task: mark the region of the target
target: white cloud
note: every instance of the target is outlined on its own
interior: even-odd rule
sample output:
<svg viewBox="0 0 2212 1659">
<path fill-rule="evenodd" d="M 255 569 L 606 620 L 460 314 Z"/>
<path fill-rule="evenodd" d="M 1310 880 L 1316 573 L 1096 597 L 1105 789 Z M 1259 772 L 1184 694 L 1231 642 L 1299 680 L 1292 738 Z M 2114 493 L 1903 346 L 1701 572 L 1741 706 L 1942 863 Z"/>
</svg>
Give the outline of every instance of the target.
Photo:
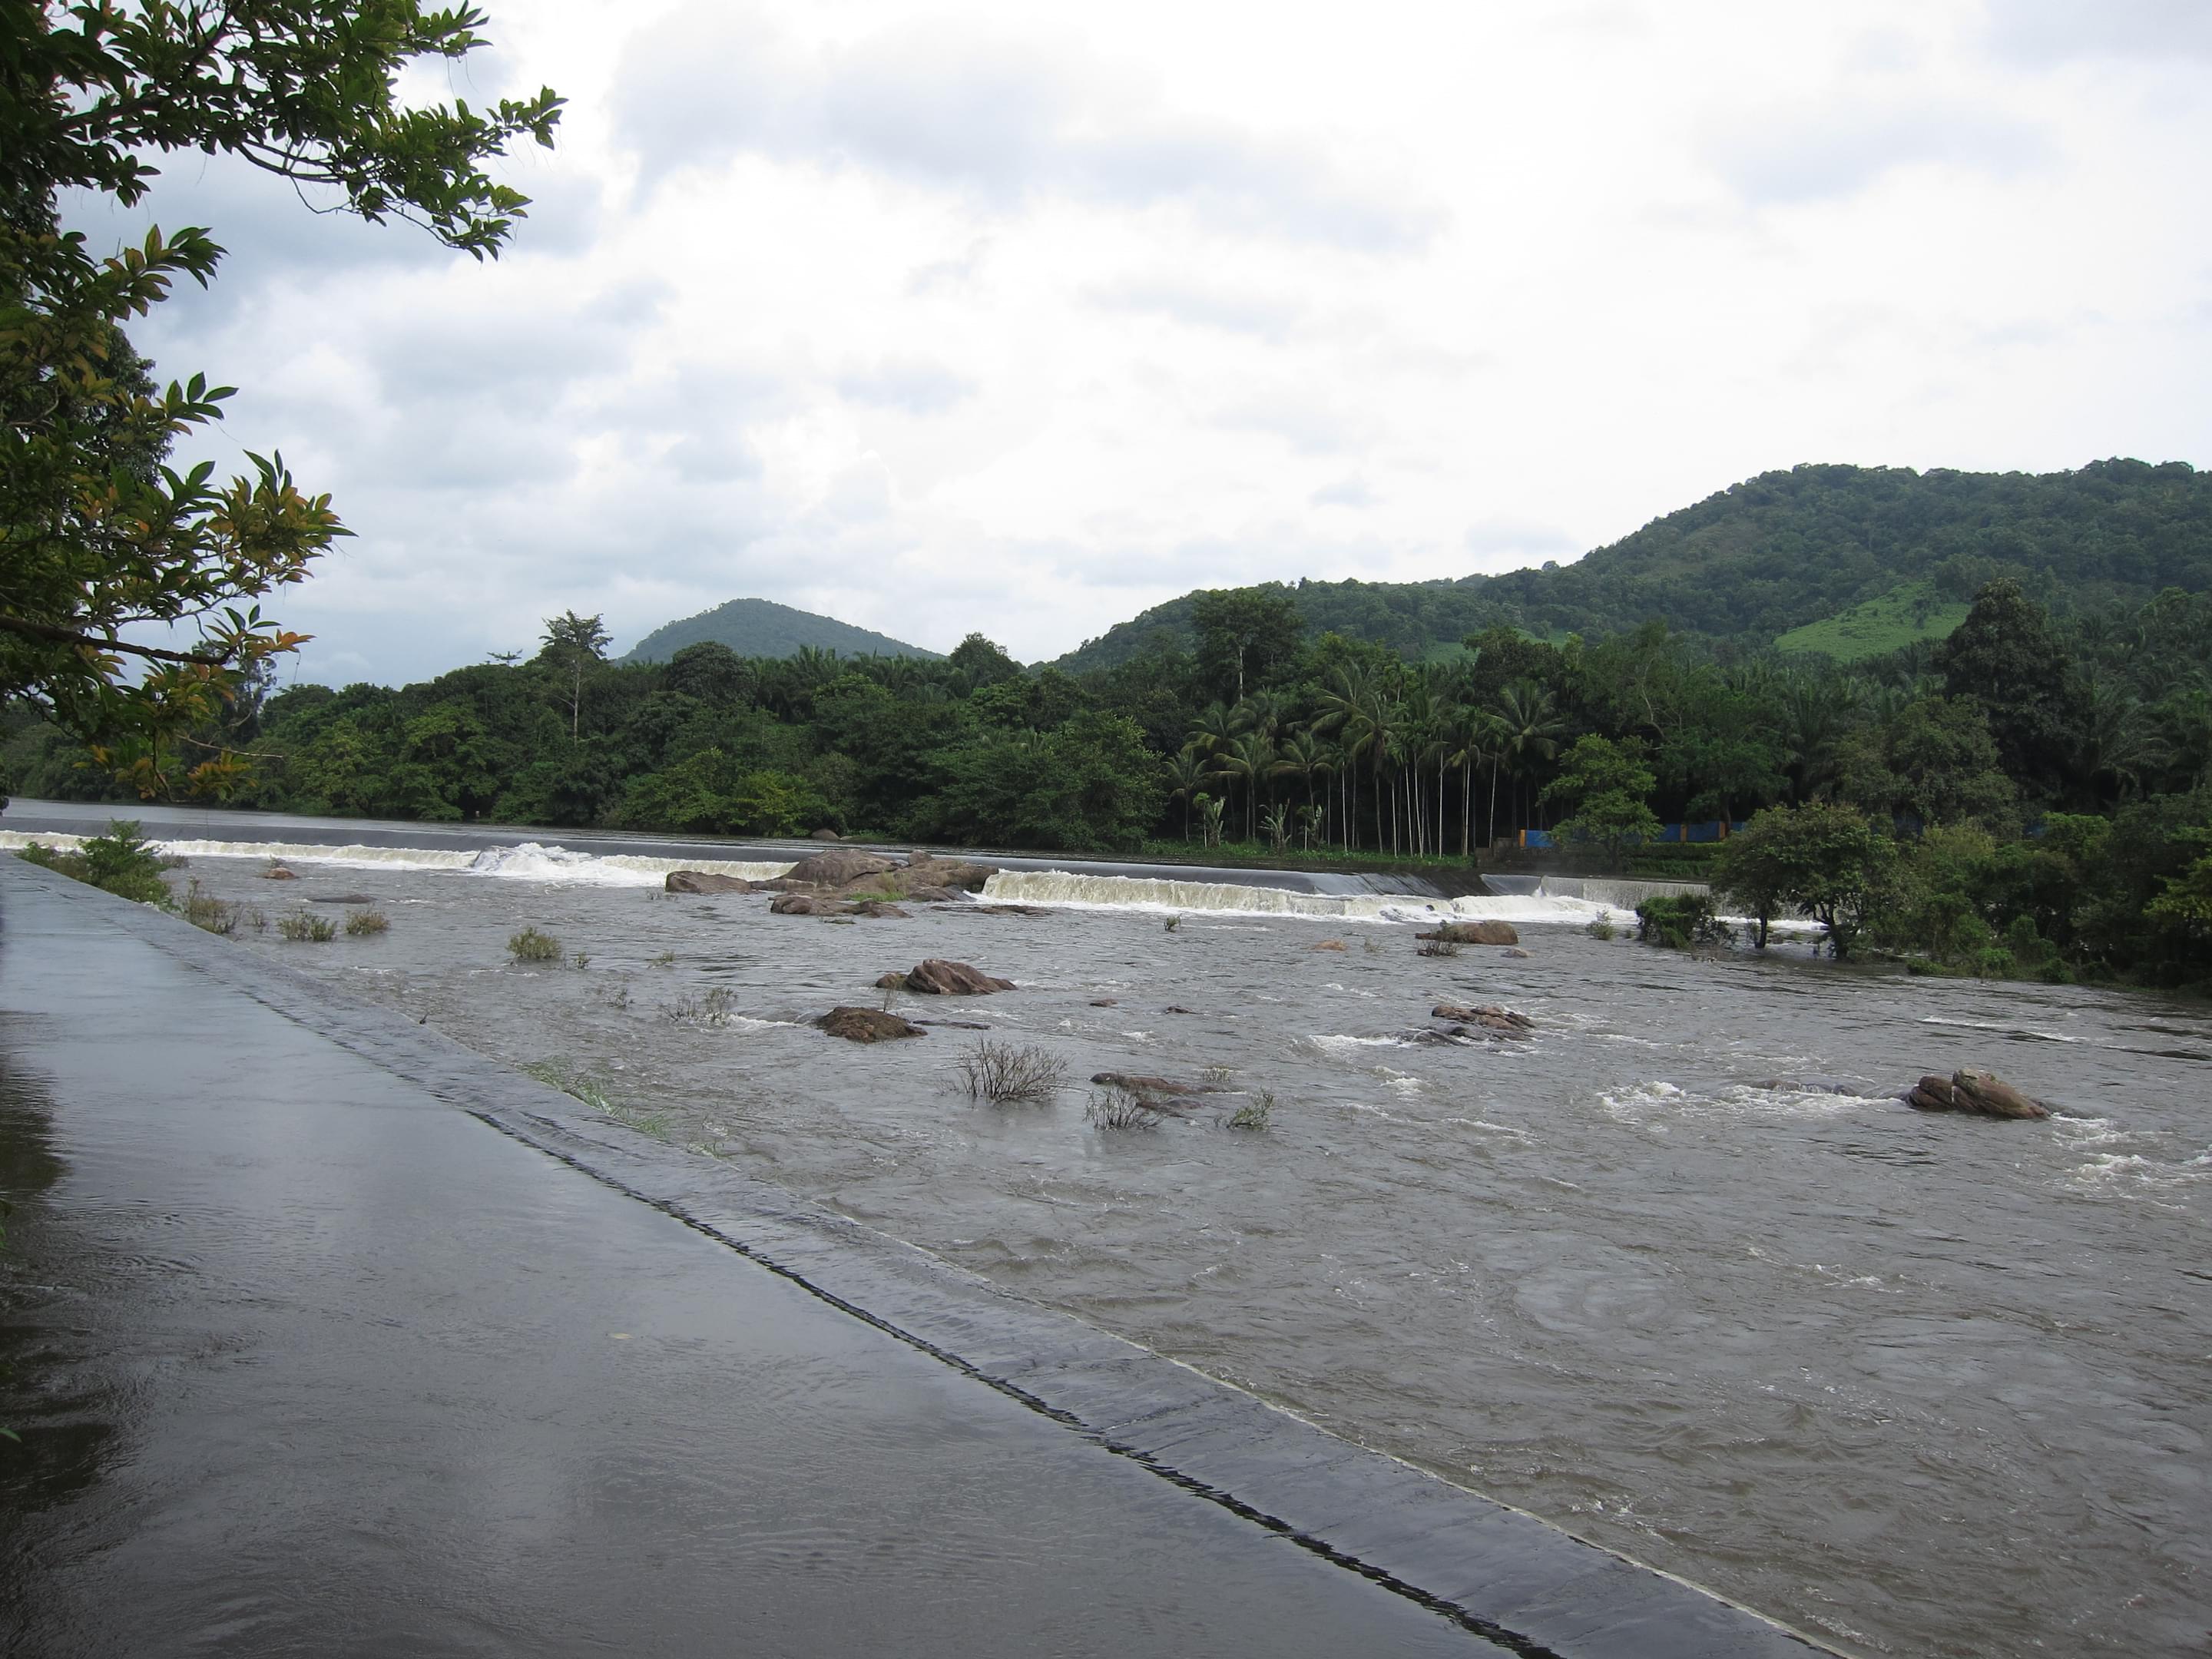
<svg viewBox="0 0 2212 1659">
<path fill-rule="evenodd" d="M 550 82 L 572 100 L 560 149 L 517 156 L 507 175 L 538 203 L 505 259 L 479 266 L 408 228 L 313 215 L 283 185 L 239 166 L 178 156 L 142 209 L 71 208 L 98 244 L 199 222 L 233 251 L 212 293 L 186 289 L 134 335 L 170 374 L 201 369 L 244 389 L 202 451 L 225 465 L 276 447 L 358 532 L 280 611 L 316 635 L 306 672 L 405 679 L 525 643 L 560 609 L 603 611 L 618 642 L 743 593 L 822 611 L 940 650 L 977 629 L 1035 660 L 1187 588 L 1277 578 L 1425 580 L 1570 557 L 1761 469 L 1808 460 L 2045 470 L 2118 453 L 2207 462 L 2201 388 L 2212 368 L 2212 229 L 2187 212 L 2212 116 L 2191 81 L 2212 44 L 2198 3 L 1880 0 L 1843 9 L 1618 0 L 1577 8 L 1191 6 L 1138 0 L 1093 15 L 961 0 L 924 19 L 893 0 L 813 5 L 491 0 L 498 58 L 462 66 L 451 88 L 474 100 Z"/>
</svg>

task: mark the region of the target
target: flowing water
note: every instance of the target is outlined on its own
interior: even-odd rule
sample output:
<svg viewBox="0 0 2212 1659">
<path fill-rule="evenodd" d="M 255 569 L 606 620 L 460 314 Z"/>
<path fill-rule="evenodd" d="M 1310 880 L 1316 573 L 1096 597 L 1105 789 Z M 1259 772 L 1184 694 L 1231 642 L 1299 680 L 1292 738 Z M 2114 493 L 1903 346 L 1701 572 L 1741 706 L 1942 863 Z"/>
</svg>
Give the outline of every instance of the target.
<svg viewBox="0 0 2212 1659">
<path fill-rule="evenodd" d="M 1598 903 L 1528 894 L 1450 906 L 1517 921 L 1530 955 L 1419 956 L 1411 922 L 1437 912 L 1411 896 L 1023 871 L 997 876 L 985 898 L 1051 907 L 1042 916 L 946 905 L 850 925 L 767 915 L 765 897 L 667 898 L 657 888 L 672 860 L 528 847 L 450 853 L 295 844 L 298 882 L 263 880 L 266 848 L 199 845 L 188 874 L 275 920 L 301 902 L 368 894 L 392 921 L 388 934 L 297 945 L 247 926 L 236 938 L 515 1063 L 553 1061 L 600 1081 L 618 1113 L 1442 1474 L 1867 1654 L 2205 1653 L 2212 1620 L 2212 1009 L 2134 993 L 1909 979 L 1815 963 L 1801 941 L 1769 954 L 1682 955 L 1586 934 Z M 880 1004 L 877 975 L 936 955 L 971 962 L 1020 988 L 958 1002 L 899 996 L 900 1012 L 988 1026 L 861 1048 L 807 1024 L 836 1003 Z M 956 1091 L 955 1061 L 986 1034 L 1039 1046 L 1066 1062 L 1071 1085 L 1051 1106 L 980 1107 Z M 1893 1097 L 1916 1076 L 1983 1064 L 2060 1109 L 2048 1123 L 1919 1115 Z M 1087 1079 L 1108 1069 L 1212 1081 L 1219 1091 L 1188 1118 L 1117 1133 L 1086 1121 Z M 1420 1040 L 1432 1003 L 1499 1001 L 1534 1018 L 1530 1041 L 1457 1046 Z M 586 966 L 513 967 L 504 941 L 526 924 L 553 933 Z M 1226 1116 L 1268 1093 L 1275 1103 L 1264 1133 L 1229 1129 Z"/>
</svg>

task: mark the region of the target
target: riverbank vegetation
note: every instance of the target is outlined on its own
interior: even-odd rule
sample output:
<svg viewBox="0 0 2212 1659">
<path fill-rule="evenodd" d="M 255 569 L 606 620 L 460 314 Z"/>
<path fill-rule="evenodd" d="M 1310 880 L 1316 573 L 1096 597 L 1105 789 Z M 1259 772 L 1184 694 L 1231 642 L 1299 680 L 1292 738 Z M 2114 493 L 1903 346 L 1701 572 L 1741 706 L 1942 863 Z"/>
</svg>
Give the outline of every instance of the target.
<svg viewBox="0 0 2212 1659">
<path fill-rule="evenodd" d="M 237 805 L 305 812 L 736 835 L 871 834 L 934 843 L 1386 869 L 1492 867 L 1532 858 L 1721 880 L 1762 915 L 1818 915 L 1845 951 L 1857 943 L 1911 953 L 1933 970 L 2124 976 L 2175 985 L 2211 977 L 2212 598 L 2172 591 L 2142 606 L 2055 617 L 2003 578 L 1987 584 L 1950 637 L 1857 663 L 1730 650 L 1654 625 L 1597 640 L 1542 641 L 1502 627 L 1469 636 L 1452 659 L 1418 663 L 1336 634 L 1310 638 L 1280 595 L 1252 589 L 1199 596 L 1197 644 L 1083 676 L 1024 668 L 977 635 L 945 659 L 738 657 L 716 644 L 691 645 L 664 665 L 610 664 L 597 617 L 555 617 L 531 660 L 477 665 L 408 688 L 295 686 L 232 708 L 264 760 L 230 796 Z M 17 788 L 46 797 L 113 796 L 118 781 L 71 739 L 21 703 L 9 711 L 4 753 Z M 1739 836 L 1707 846 L 1654 843 L 1662 824 L 1736 824 Z M 1522 830 L 1544 830 L 1565 851 L 1529 854 Z"/>
</svg>

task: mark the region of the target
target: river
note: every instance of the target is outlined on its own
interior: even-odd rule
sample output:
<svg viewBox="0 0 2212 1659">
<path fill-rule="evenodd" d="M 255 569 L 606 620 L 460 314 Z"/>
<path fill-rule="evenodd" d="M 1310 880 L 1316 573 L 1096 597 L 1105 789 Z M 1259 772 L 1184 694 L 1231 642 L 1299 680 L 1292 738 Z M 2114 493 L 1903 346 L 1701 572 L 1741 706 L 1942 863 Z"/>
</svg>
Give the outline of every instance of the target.
<svg viewBox="0 0 2212 1659">
<path fill-rule="evenodd" d="M 1528 953 L 1418 954 L 1415 898 L 1219 877 L 1162 890 L 1073 867 L 1002 873 L 985 898 L 1050 908 L 1036 916 L 953 904 L 847 925 L 768 915 L 764 896 L 667 897 L 658 884 L 674 849 L 592 854 L 484 844 L 334 849 L 282 836 L 300 880 L 266 881 L 266 846 L 217 839 L 172 825 L 204 890 L 277 920 L 303 903 L 338 919 L 364 894 L 391 920 L 387 933 L 299 944 L 248 924 L 235 941 L 408 1012 L 501 1060 L 553 1066 L 599 1085 L 620 1115 L 1432 1471 L 1866 1654 L 2203 1653 L 2212 1601 L 2212 1012 L 2200 1003 L 2084 988 L 1913 979 L 1814 962 L 1802 940 L 1771 952 L 1674 953 L 1586 933 L 1595 904 L 1533 896 L 1457 901 L 1458 911 L 1514 918 Z M 1015 992 L 957 1001 L 899 996 L 908 1016 L 987 1024 L 863 1048 L 808 1024 L 836 1003 L 880 1004 L 878 975 L 942 955 L 1015 981 Z M 956 1062 L 984 1034 L 1036 1046 L 1065 1061 L 1071 1083 L 1050 1106 L 980 1107 L 957 1090 Z M 1919 1073 L 1982 1064 L 2059 1109 L 2047 1123 L 1920 1115 L 1894 1098 Z M 1221 1091 L 1188 1118 L 1115 1132 L 1085 1119 L 1093 1073 L 1209 1076 Z M 1455 1047 L 1417 1040 L 1438 1000 L 1500 1002 L 1534 1019 L 1529 1040 Z M 557 936 L 568 962 L 515 967 L 504 942 L 526 925 Z M 1268 1094 L 1274 1109 L 1263 1133 L 1225 1127 L 1230 1112 Z M 783 862 L 756 848 L 732 867 L 769 874 Z"/>
</svg>

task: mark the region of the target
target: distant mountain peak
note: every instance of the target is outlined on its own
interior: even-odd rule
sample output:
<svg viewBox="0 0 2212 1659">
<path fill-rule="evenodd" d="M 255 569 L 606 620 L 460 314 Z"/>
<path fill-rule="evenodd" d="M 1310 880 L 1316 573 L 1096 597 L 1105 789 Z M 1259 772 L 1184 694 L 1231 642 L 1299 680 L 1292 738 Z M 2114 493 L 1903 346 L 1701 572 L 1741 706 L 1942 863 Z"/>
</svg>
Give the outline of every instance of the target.
<svg viewBox="0 0 2212 1659">
<path fill-rule="evenodd" d="M 621 660 L 627 663 L 663 662 L 689 645 L 710 641 L 723 644 L 743 657 L 789 657 L 805 647 L 833 651 L 843 656 L 879 655 L 938 659 L 941 654 L 827 617 L 757 598 L 738 598 L 690 617 L 667 623 L 647 634 Z"/>
</svg>

